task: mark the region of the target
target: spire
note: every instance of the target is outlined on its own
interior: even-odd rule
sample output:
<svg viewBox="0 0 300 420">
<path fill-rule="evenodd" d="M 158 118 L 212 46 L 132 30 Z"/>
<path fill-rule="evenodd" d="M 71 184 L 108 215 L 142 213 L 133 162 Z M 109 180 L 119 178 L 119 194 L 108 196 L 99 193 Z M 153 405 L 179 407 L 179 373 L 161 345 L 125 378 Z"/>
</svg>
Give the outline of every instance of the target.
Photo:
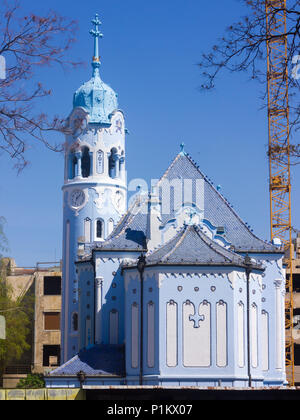
<svg viewBox="0 0 300 420">
<path fill-rule="evenodd" d="M 100 63 L 99 46 L 99 38 L 103 38 L 103 34 L 100 32 L 99 27 L 102 23 L 99 18 L 99 14 L 96 14 L 94 19 L 92 20 L 92 24 L 96 27 L 90 31 L 90 33 L 94 38 L 94 53 L 92 65 L 93 69 L 93 74 L 94 78 L 97 74 L 99 77 L 99 70 L 101 62 Z"/>
</svg>

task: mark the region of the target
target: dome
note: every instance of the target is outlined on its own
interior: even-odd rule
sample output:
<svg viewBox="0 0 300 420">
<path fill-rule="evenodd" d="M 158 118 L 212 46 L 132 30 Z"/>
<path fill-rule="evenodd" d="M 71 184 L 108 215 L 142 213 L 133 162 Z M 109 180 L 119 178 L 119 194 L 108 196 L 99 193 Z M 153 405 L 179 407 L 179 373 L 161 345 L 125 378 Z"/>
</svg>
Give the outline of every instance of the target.
<svg viewBox="0 0 300 420">
<path fill-rule="evenodd" d="M 110 124 L 111 114 L 118 109 L 118 104 L 117 95 L 112 88 L 111 88 L 101 80 L 99 68 L 101 64 L 99 53 L 99 44 L 98 39 L 103 36 L 99 29 L 101 22 L 97 13 L 96 16 L 92 21 L 93 25 L 95 25 L 95 29 L 91 30 L 90 33 L 94 38 L 94 54 L 92 63 L 93 71 L 93 78 L 84 84 L 75 92 L 74 96 L 73 105 L 74 109 L 78 107 L 82 107 L 89 113 L 90 123 L 106 124 Z"/>
<path fill-rule="evenodd" d="M 90 119 L 90 123 L 110 124 L 110 117 L 113 112 L 118 109 L 118 104 L 117 95 L 114 90 L 102 81 L 98 71 L 95 71 L 93 77 L 88 82 L 84 84 L 75 92 L 73 104 L 74 108 L 78 107 L 82 107 L 89 113 Z"/>
</svg>

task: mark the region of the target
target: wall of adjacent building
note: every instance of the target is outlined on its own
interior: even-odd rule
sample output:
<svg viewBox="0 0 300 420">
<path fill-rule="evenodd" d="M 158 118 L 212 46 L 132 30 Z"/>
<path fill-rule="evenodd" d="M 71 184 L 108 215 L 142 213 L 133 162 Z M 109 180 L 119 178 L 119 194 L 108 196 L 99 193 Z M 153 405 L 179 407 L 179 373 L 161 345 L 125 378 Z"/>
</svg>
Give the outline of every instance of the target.
<svg viewBox="0 0 300 420">
<path fill-rule="evenodd" d="M 70 401 L 79 400 L 86 400 L 86 395 L 84 390 L 76 389 L 58 389 L 60 390 L 52 389 L 22 390 L 12 389 L 0 389 L 0 401 L 20 401 L 33 400 L 46 401 L 53 400 L 51 401 L 60 400 Z"/>
<path fill-rule="evenodd" d="M 59 365 L 60 359 L 59 357 L 56 364 L 53 359 L 53 366 L 44 366 L 43 360 L 44 346 L 56 346 L 60 348 L 61 344 L 61 328 L 48 330 L 45 327 L 45 316 L 50 313 L 61 314 L 61 293 L 56 295 L 44 295 L 44 278 L 47 277 L 52 278 L 57 277 L 61 277 L 61 272 L 54 272 L 40 272 L 36 273 L 35 290 L 35 303 L 34 342 L 33 365 L 33 369 L 34 373 L 43 373 L 51 368 L 54 368 Z"/>
<path fill-rule="evenodd" d="M 44 366 L 43 361 L 43 354 L 44 346 L 55 346 L 60 347 L 61 343 L 61 332 L 60 327 L 56 330 L 45 330 L 45 314 L 50 313 L 61 314 L 61 294 L 44 296 L 44 277 L 61 277 L 60 267 L 53 267 L 42 270 L 35 268 L 30 269 L 26 268 L 17 267 L 13 259 L 6 259 L 7 273 L 6 279 L 7 283 L 12 289 L 13 296 L 14 300 L 21 299 L 29 294 L 33 296 L 32 303 L 34 307 L 34 321 L 31 333 L 30 342 L 32 349 L 18 361 L 13 365 L 8 367 L 7 373 L 3 376 L 3 387 L 12 388 L 18 384 L 19 380 L 24 378 L 30 372 L 43 374 L 51 368 L 51 366 Z"/>
</svg>

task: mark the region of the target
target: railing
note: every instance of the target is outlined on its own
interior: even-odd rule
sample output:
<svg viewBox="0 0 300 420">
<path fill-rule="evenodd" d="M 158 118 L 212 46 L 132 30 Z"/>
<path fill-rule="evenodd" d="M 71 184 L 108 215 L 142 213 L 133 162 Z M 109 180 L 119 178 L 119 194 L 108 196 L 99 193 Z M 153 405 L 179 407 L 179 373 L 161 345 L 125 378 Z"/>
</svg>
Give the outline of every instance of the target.
<svg viewBox="0 0 300 420">
<path fill-rule="evenodd" d="M 5 370 L 5 374 L 14 375 L 25 375 L 30 374 L 32 370 L 31 365 L 11 365 L 13 366 L 8 366 Z"/>
</svg>

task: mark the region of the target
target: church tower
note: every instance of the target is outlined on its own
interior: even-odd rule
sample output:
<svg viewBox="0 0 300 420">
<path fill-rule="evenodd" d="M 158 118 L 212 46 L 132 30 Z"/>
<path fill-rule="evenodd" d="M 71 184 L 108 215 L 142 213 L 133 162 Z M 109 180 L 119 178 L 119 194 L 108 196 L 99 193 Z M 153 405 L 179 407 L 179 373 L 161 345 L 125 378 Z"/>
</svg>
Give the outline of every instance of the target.
<svg viewBox="0 0 300 420">
<path fill-rule="evenodd" d="M 100 31 L 100 22 L 98 14 L 92 21 L 95 28 L 89 32 L 94 37 L 94 53 L 92 63 L 93 74 L 91 79 L 77 90 L 74 95 L 73 110 L 68 119 L 66 131 L 65 162 L 65 171 L 63 193 L 63 285 L 62 296 L 63 300 L 62 319 L 62 362 L 66 362 L 78 352 L 78 281 L 75 263 L 80 256 L 85 245 L 104 241 L 110 234 L 119 220 L 126 210 L 127 204 L 127 184 L 125 166 L 126 159 L 125 152 L 125 126 L 124 115 L 118 108 L 117 94 L 106 84 L 101 80 L 100 71 L 99 39 L 103 36 Z"/>
</svg>

